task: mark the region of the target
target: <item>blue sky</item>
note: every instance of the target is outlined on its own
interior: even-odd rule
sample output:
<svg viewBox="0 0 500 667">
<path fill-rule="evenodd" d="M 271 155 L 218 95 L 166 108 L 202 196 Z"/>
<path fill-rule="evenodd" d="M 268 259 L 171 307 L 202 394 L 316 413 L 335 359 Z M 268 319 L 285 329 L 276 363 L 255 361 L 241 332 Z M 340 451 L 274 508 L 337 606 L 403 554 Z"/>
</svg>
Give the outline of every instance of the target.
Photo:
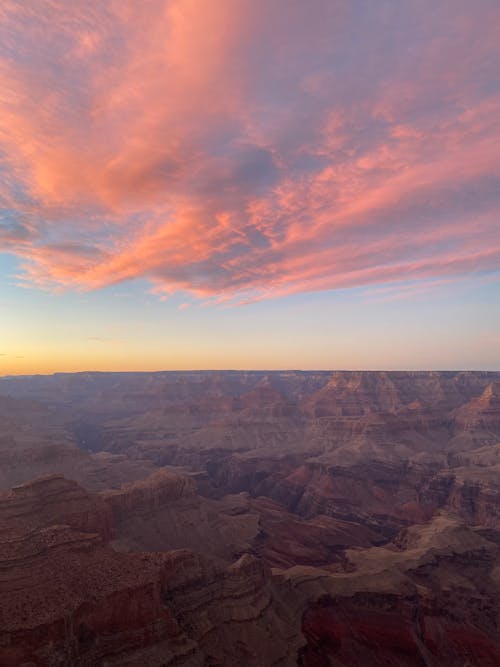
<svg viewBox="0 0 500 667">
<path fill-rule="evenodd" d="M 495 0 L 377 0 L 312 0 L 306 3 L 292 0 L 160 0 L 105 3 L 32 0 L 1 5 L 0 40 L 0 374 L 92 369 L 236 368 L 499 368 L 500 180 L 500 4 Z"/>
<path fill-rule="evenodd" d="M 3 260 L 0 331 L 0 374 L 90 370 L 143 370 L 209 368 L 308 368 L 406 369 L 433 368 L 500 369 L 500 313 L 497 281 L 484 279 L 429 286 L 428 291 L 409 294 L 403 283 L 398 290 L 375 292 L 362 288 L 294 295 L 238 306 L 204 306 L 195 301 L 187 308 L 178 308 L 185 302 L 177 295 L 165 300 L 147 292 L 147 286 L 140 281 L 83 293 L 57 293 L 17 287 L 13 278 L 14 262 Z"/>
</svg>

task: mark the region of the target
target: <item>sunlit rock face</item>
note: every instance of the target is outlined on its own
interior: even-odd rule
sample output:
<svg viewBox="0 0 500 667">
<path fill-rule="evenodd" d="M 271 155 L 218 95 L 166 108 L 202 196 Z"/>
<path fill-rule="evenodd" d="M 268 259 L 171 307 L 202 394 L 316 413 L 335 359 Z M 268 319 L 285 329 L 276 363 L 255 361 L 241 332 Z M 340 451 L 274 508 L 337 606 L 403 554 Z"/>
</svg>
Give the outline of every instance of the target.
<svg viewBox="0 0 500 667">
<path fill-rule="evenodd" d="M 83 374 L 0 379 L 0 665 L 78 665 L 301 666 L 360 665 L 500 665 L 500 391 L 500 374 L 481 372 L 289 372 L 230 372 Z"/>
</svg>

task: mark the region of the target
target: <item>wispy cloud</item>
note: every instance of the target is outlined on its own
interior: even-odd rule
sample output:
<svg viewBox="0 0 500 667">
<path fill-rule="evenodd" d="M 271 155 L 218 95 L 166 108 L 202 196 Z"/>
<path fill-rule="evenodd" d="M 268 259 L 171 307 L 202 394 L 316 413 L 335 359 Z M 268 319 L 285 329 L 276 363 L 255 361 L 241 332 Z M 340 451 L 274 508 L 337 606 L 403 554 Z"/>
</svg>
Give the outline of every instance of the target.
<svg viewBox="0 0 500 667">
<path fill-rule="evenodd" d="M 0 246 L 21 257 L 24 283 L 51 288 L 92 289 L 139 277 L 149 279 L 156 293 L 186 292 L 209 303 L 241 302 L 290 293 L 411 280 L 439 280 L 500 269 L 500 7 L 496 1 L 409 0 L 396 6 L 387 0 L 374 3 L 334 1 L 305 3 L 215 0 L 155 0 L 139 4 L 130 0 L 98 4 L 58 1 L 21 3 L 8 0 L 1 6 L 0 93 L 0 203 L 6 213 L 0 228 Z"/>
<path fill-rule="evenodd" d="M 365 290 L 364 295 L 368 302 L 374 302 L 383 303 L 395 301 L 421 300 L 438 295 L 442 295 L 449 287 L 453 286 L 457 283 L 456 279 L 449 278 L 450 279 L 436 279 L 405 282 L 395 282 L 391 285 L 372 287 Z"/>
</svg>

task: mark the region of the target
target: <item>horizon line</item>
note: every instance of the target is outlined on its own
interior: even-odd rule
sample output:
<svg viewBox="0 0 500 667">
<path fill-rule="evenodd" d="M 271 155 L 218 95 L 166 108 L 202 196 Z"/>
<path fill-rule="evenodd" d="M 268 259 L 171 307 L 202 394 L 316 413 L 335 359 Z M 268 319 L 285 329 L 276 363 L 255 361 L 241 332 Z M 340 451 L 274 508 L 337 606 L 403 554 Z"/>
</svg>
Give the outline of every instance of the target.
<svg viewBox="0 0 500 667">
<path fill-rule="evenodd" d="M 362 369 L 350 368 L 285 368 L 281 369 L 271 368 L 192 368 L 188 369 L 167 369 L 145 370 L 92 370 L 66 371 L 55 371 L 51 373 L 13 373 L 0 375 L 0 380 L 10 378 L 47 377 L 52 377 L 62 375 L 78 375 L 145 374 L 186 373 L 337 373 L 457 373 L 500 373 L 500 368 L 485 369 L 471 368 L 420 368 L 416 369 L 406 368 L 389 369 L 385 368 L 366 368 Z"/>
</svg>

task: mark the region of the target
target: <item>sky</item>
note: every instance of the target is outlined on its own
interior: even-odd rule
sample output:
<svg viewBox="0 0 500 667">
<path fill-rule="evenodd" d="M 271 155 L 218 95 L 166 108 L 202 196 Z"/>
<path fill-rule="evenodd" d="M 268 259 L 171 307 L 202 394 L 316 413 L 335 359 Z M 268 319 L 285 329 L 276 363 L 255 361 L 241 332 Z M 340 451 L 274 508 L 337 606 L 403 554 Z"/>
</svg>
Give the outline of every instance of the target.
<svg viewBox="0 0 500 667">
<path fill-rule="evenodd" d="M 89 370 L 147 370 L 213 368 L 500 369 L 500 3 L 496 0 L 225 0 L 29 0 L 2 0 L 0 7 L 0 375 Z"/>
</svg>

